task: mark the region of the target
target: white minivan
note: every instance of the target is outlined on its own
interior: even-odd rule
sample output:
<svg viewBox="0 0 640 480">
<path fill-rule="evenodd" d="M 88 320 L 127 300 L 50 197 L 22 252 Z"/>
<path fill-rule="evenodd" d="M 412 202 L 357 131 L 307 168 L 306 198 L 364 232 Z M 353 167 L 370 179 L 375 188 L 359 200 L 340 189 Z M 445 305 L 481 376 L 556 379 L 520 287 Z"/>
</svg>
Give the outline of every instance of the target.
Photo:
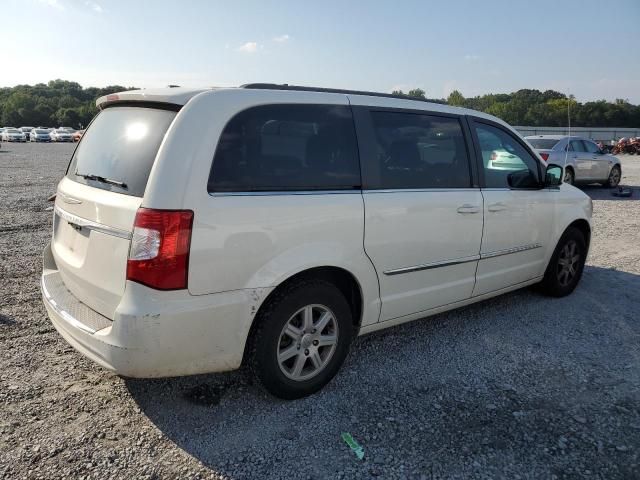
<svg viewBox="0 0 640 480">
<path fill-rule="evenodd" d="M 104 96 L 97 101 L 99 112 L 78 145 L 56 193 L 52 241 L 45 249 L 41 284 L 45 306 L 56 329 L 74 348 L 106 368 L 126 377 L 160 377 L 226 371 L 248 364 L 271 394 L 284 398 L 297 398 L 320 390 L 339 371 L 354 337 L 461 306 L 537 283 L 550 295 L 561 296 L 571 293 L 581 277 L 590 242 L 591 198 L 570 185 L 562 184 L 562 167 L 546 165 L 521 136 L 499 119 L 479 112 L 377 93 L 253 83 L 239 88 L 138 90 Z"/>
</svg>

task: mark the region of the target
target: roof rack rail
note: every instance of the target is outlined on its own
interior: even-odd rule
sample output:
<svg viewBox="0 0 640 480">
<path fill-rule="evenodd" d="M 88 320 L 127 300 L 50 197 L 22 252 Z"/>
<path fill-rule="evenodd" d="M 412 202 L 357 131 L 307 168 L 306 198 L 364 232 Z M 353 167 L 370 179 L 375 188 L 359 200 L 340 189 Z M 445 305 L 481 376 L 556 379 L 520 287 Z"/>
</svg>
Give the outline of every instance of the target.
<svg viewBox="0 0 640 480">
<path fill-rule="evenodd" d="M 434 103 L 443 103 L 440 101 L 429 99 L 424 99 L 413 97 L 406 95 L 401 95 L 389 93 L 374 92 L 366 91 L 343 89 L 325 88 L 321 87 L 303 86 L 285 84 L 263 83 L 248 83 L 240 86 L 240 88 L 249 89 L 287 90 L 290 91 L 302 91 L 345 94 L 360 95 L 391 98 L 418 101 Z"/>
</svg>

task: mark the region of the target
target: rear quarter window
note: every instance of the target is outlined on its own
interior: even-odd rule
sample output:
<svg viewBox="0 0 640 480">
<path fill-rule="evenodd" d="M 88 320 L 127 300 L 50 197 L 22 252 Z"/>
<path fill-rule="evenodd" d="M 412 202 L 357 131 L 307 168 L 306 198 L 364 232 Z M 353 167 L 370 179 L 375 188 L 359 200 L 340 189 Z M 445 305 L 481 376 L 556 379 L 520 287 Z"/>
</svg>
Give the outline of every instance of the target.
<svg viewBox="0 0 640 480">
<path fill-rule="evenodd" d="M 328 190 L 359 188 L 361 183 L 355 131 L 350 107 L 335 105 L 274 104 L 253 107 L 239 113 L 231 119 L 222 132 L 214 157 L 208 183 L 208 192 L 226 192 Z"/>
<path fill-rule="evenodd" d="M 93 187 L 139 197 L 143 196 L 148 178 L 160 145 L 171 123 L 176 115 L 175 111 L 161 109 L 123 106 L 108 108 L 99 113 L 84 134 L 72 158 L 67 173 L 67 177 L 77 182 L 89 185 Z M 86 178 L 86 176 L 94 176 L 125 184 L 121 185 Z"/>
</svg>

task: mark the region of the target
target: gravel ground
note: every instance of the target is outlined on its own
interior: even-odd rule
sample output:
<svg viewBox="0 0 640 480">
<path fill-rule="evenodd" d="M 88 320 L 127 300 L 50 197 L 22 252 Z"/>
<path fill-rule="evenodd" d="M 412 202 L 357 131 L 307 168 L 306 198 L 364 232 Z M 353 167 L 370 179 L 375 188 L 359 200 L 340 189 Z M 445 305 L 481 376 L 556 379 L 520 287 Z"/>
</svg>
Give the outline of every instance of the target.
<svg viewBox="0 0 640 480">
<path fill-rule="evenodd" d="M 0 154 L 0 313 L 0 476 L 7 478 L 369 478 L 640 478 L 640 157 L 623 158 L 623 183 L 637 187 L 631 199 L 617 199 L 601 188 L 584 188 L 594 200 L 594 233 L 590 258 L 582 282 L 574 294 L 564 299 L 548 299 L 529 289 L 358 339 L 339 376 L 323 392 L 301 401 L 285 402 L 266 395 L 245 372 L 148 381 L 121 379 L 99 368 L 69 347 L 53 329 L 42 307 L 38 283 L 42 250 L 49 237 L 51 213 L 45 201 L 64 172 L 73 145 L 3 144 Z M 365 460 L 359 461 L 340 439 L 341 432 L 350 432 L 365 449 Z"/>
</svg>

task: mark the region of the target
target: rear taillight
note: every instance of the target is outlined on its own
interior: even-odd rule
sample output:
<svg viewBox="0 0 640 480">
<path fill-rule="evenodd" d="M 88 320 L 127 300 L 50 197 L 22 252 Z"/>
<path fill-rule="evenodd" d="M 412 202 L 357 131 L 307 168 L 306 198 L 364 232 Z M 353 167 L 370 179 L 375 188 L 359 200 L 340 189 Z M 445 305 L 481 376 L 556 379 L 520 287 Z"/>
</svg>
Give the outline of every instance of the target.
<svg viewBox="0 0 640 480">
<path fill-rule="evenodd" d="M 548 161 L 549 155 L 548 153 L 540 153 L 541 158 L 546 162 Z"/>
<path fill-rule="evenodd" d="M 193 218 L 193 212 L 188 210 L 162 210 L 139 208 L 136 215 L 127 266 L 127 279 L 156 289 L 167 290 L 186 289 L 188 277 L 188 261 Z"/>
</svg>

